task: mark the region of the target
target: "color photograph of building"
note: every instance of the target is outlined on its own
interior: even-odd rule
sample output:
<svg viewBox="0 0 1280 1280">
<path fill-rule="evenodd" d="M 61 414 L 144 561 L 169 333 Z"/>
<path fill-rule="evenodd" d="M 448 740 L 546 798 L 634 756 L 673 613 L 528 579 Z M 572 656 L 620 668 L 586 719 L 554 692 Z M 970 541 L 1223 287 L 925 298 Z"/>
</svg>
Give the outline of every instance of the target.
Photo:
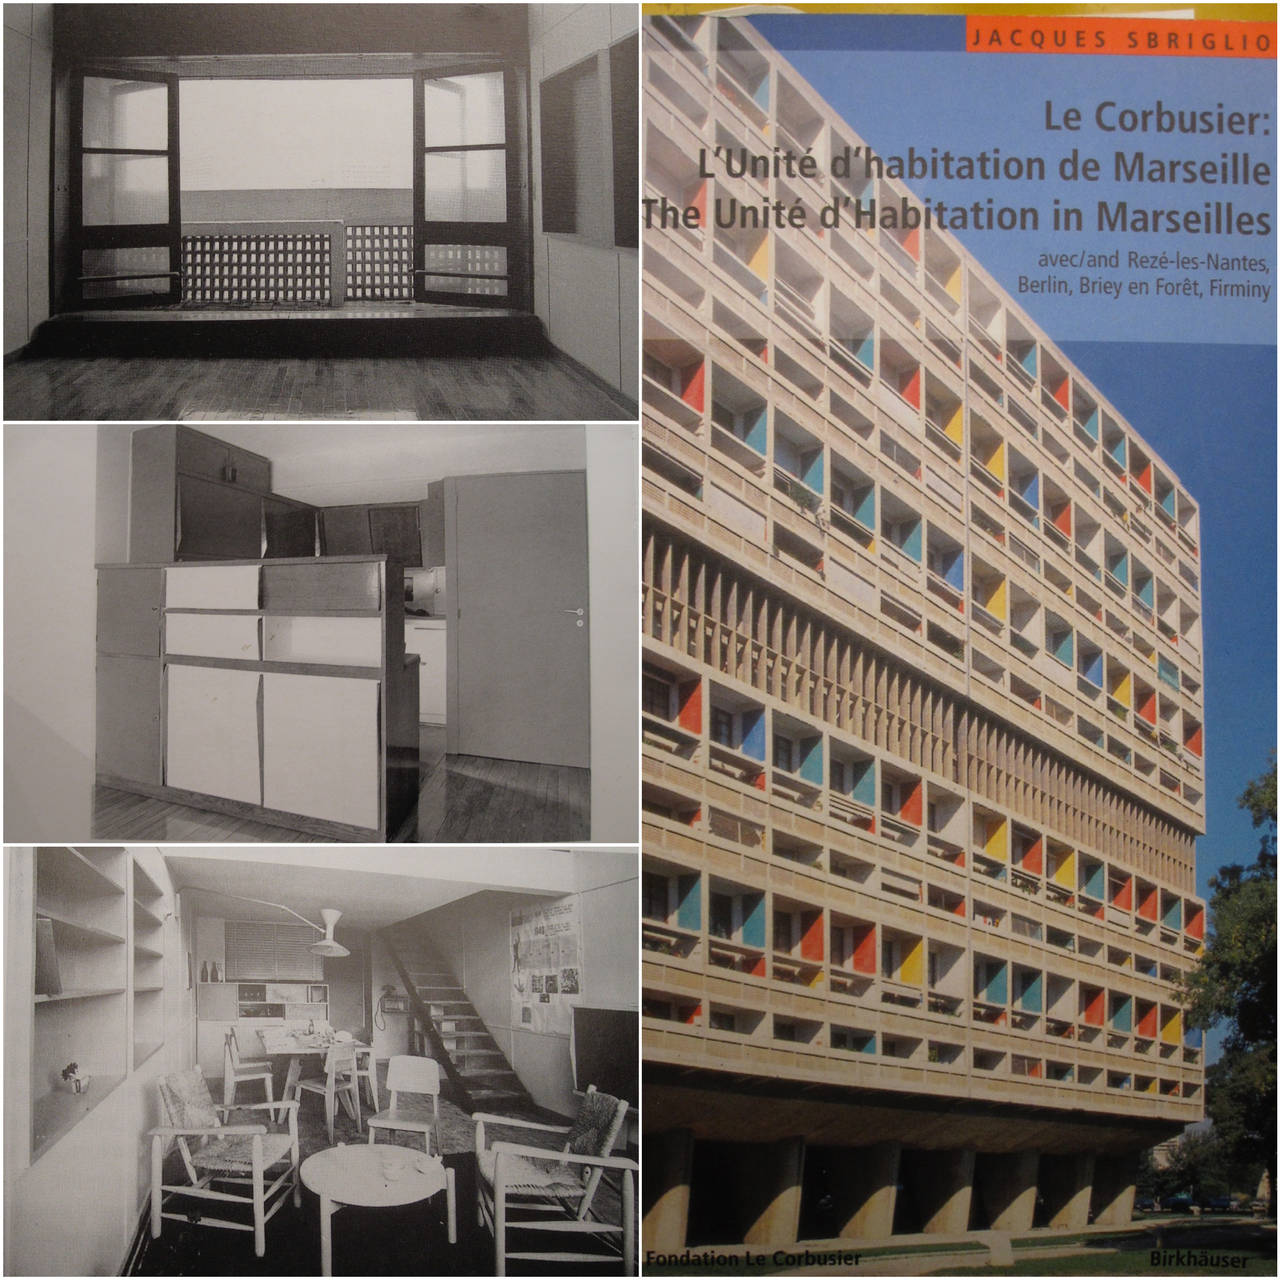
<svg viewBox="0 0 1280 1280">
<path fill-rule="evenodd" d="M 642 950 L 646 1249 L 739 1245 L 1128 1223 L 1139 1153 L 1203 1115 L 1203 1043 L 1185 1021 L 1178 987 L 1204 947 L 1206 912 L 1195 886 L 1195 839 L 1204 829 L 1200 512 L 1193 488 L 948 231 L 869 218 L 821 225 L 824 206 L 903 208 L 917 196 L 891 177 L 842 176 L 832 160 L 864 141 L 744 19 L 649 15 L 644 31 L 643 532 Z M 723 215 L 767 207 L 806 210 L 804 228 Z M 810 173 L 771 161 L 787 154 L 816 158 Z"/>
</svg>

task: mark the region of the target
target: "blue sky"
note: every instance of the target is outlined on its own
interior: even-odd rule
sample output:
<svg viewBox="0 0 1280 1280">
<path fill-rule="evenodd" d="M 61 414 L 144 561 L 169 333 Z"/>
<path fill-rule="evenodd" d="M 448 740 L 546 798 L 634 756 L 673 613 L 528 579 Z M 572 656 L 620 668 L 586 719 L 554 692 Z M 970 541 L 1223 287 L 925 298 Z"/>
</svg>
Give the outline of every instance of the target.
<svg viewBox="0 0 1280 1280">
<path fill-rule="evenodd" d="M 1167 462 L 1200 504 L 1205 667 L 1207 833 L 1199 843 L 1198 882 L 1201 893 L 1217 866 L 1254 858 L 1258 838 L 1234 801 L 1248 780 L 1264 771 L 1276 742 L 1276 311 L 1274 290 L 1270 301 L 1135 298 L 1119 301 L 1026 294 L 1016 299 Z M 752 18 L 754 24 L 870 146 L 883 153 L 904 153 L 908 146 L 1044 155 L 1049 165 L 1072 145 L 1107 161 L 1118 146 L 1164 157 L 1215 158 L 1222 150 L 1243 150 L 1275 167 L 1275 138 L 1105 136 L 1090 127 L 1075 135 L 1045 132 L 1044 101 L 1081 106 L 1088 121 L 1097 102 L 1213 108 L 1218 104 L 1276 114 L 1275 63 L 1237 60 L 966 54 L 955 52 L 963 41 L 963 18 L 780 14 Z M 1249 278 L 1275 283 L 1275 237 L 1055 235 L 1040 233 L 957 233 L 986 269 L 1016 296 L 1018 274 L 1033 272 L 1036 253 L 1067 247 L 1248 254 L 1265 258 L 1270 273 Z M 910 183 L 920 196 L 1050 206 L 1052 185 Z M 1174 190 L 1130 186 L 1082 191 L 1077 204 L 1122 196 L 1135 203 L 1197 209 L 1210 189 L 1184 186 Z M 1275 215 L 1275 187 L 1214 188 L 1213 198 Z"/>
</svg>

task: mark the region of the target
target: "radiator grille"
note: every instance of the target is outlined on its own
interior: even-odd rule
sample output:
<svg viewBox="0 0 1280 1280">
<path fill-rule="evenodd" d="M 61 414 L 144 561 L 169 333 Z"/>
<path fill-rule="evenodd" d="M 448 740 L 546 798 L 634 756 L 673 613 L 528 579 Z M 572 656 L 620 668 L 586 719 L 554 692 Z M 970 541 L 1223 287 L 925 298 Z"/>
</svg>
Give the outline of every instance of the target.
<svg viewBox="0 0 1280 1280">
<path fill-rule="evenodd" d="M 348 225 L 346 229 L 347 286 L 346 295 L 349 300 L 413 300 L 412 260 L 413 230 L 411 225 Z"/>
<path fill-rule="evenodd" d="M 328 234 L 293 233 L 253 235 L 216 234 L 185 236 L 182 241 L 183 288 L 185 301 L 230 304 L 242 303 L 328 304 L 331 298 L 331 248 Z"/>
</svg>

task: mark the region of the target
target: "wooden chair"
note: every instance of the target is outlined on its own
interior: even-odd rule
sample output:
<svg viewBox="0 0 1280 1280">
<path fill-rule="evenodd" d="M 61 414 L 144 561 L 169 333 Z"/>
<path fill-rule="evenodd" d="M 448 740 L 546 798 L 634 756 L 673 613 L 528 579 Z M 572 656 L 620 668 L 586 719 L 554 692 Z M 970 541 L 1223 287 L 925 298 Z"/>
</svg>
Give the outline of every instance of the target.
<svg viewBox="0 0 1280 1280">
<path fill-rule="evenodd" d="M 369 1047 L 358 1047 L 356 1051 L 357 1067 L 357 1076 L 367 1084 L 371 1111 L 377 1112 L 380 1108 L 380 1103 L 377 1076 L 376 1060 L 373 1049 Z"/>
<path fill-rule="evenodd" d="M 330 1144 L 334 1143 L 334 1122 L 337 1104 L 340 1099 L 345 1108 L 355 1121 L 357 1132 L 361 1131 L 361 1110 L 355 1046 L 349 1042 L 330 1045 L 326 1054 L 324 1075 L 300 1079 L 297 1084 L 299 1089 L 320 1094 L 324 1097 L 327 1129 Z"/>
<path fill-rule="evenodd" d="M 266 1060 L 247 1060 L 240 1058 L 238 1040 L 233 1028 L 226 1033 L 224 1044 L 223 1104 L 227 1107 L 234 1106 L 237 1085 L 261 1080 L 264 1085 L 266 1099 L 271 1102 L 275 1096 L 271 1064 Z"/>
<path fill-rule="evenodd" d="M 442 1154 L 439 1119 L 440 1107 L 440 1075 L 438 1062 L 430 1058 L 406 1055 L 394 1055 L 389 1060 L 386 1084 L 390 1095 L 390 1108 L 368 1118 L 369 1142 L 374 1143 L 377 1129 L 406 1131 L 422 1134 L 427 1154 L 431 1154 L 430 1134 L 434 1131 L 437 1156 Z M 419 1106 L 401 1106 L 399 1097 L 401 1093 L 429 1096 L 431 1100 L 430 1112 Z"/>
<path fill-rule="evenodd" d="M 584 1096 L 577 1116 L 571 1126 L 555 1126 L 490 1114 L 476 1114 L 475 1146 L 478 1172 L 477 1216 L 494 1235 L 496 1275 L 505 1275 L 508 1258 L 553 1262 L 621 1260 L 624 1274 L 635 1275 L 635 1179 L 639 1166 L 632 1160 L 610 1154 L 621 1129 L 628 1103 L 590 1088 Z M 565 1136 L 561 1150 L 501 1141 L 487 1145 L 485 1123 Z M 590 1253 L 583 1248 L 563 1251 L 511 1247 L 510 1237 L 516 1233 L 563 1233 L 599 1247 Z M 593 1203 L 605 1170 L 620 1174 L 621 1223 L 612 1223 L 593 1216 Z M 612 1235 L 620 1237 L 616 1248 L 608 1249 Z"/>
<path fill-rule="evenodd" d="M 288 1132 L 271 1132 L 266 1124 L 224 1124 L 222 1115 L 231 1109 L 213 1102 L 199 1065 L 184 1071 L 162 1077 L 158 1083 L 162 1110 L 168 1123 L 151 1129 L 151 1236 L 159 1239 L 164 1218 L 235 1230 L 253 1231 L 255 1254 L 265 1256 L 265 1224 L 283 1204 L 291 1187 L 295 1207 L 301 1207 L 300 1160 L 296 1101 L 244 1104 L 235 1110 L 262 1110 L 288 1116 Z M 207 1216 L 192 1208 L 166 1212 L 163 1205 L 177 1197 L 203 1199 L 219 1204 L 238 1203 L 251 1207 L 252 1224 Z M 165 1184 L 163 1180 L 164 1151 L 169 1139 L 176 1139 L 188 1183 Z M 267 1185 L 267 1170 L 284 1166 Z M 245 1187 L 244 1195 L 227 1190 L 228 1185 Z"/>
</svg>

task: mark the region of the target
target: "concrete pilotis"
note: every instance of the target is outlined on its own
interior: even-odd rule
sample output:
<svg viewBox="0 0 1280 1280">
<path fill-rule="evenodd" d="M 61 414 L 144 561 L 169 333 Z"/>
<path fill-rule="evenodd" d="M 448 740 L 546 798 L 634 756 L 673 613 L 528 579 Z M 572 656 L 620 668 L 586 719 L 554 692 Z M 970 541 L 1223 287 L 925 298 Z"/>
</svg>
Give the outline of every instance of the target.
<svg viewBox="0 0 1280 1280">
<path fill-rule="evenodd" d="M 1041 1158 L 1040 1189 L 1045 1201 L 1049 1226 L 1056 1228 L 1079 1229 L 1087 1227 L 1095 1159 L 1092 1152 Z"/>
<path fill-rule="evenodd" d="M 684 1247 L 687 1234 L 694 1140 L 691 1130 L 679 1128 L 646 1139 L 644 1168 L 647 1206 L 643 1218 L 644 1248 L 662 1252 L 677 1251 Z"/>
<path fill-rule="evenodd" d="M 1036 1201 L 1039 1154 L 1033 1151 L 1001 1155 L 978 1155 L 974 1178 L 992 1230 L 1016 1232 L 1032 1228 Z"/>
<path fill-rule="evenodd" d="M 1111 1226 L 1124 1226 L 1131 1222 L 1136 1187 L 1137 1157 L 1132 1154 L 1105 1157 L 1095 1162 L 1092 1196 L 1093 1219 L 1096 1224 Z"/>
<path fill-rule="evenodd" d="M 892 1235 L 901 1152 L 901 1143 L 887 1142 L 864 1148 L 850 1149 L 833 1171 L 829 1184 L 841 1226 L 838 1233 L 843 1238 L 871 1239 L 886 1238 Z"/>
<path fill-rule="evenodd" d="M 975 1163 L 975 1151 L 970 1149 L 923 1152 L 926 1159 L 918 1166 L 915 1192 L 920 1211 L 922 1230 L 927 1233 L 962 1233 L 968 1230 Z"/>
<path fill-rule="evenodd" d="M 735 1180 L 747 1227 L 744 1236 L 744 1243 L 760 1245 L 785 1245 L 795 1243 L 798 1235 L 803 1175 L 804 1139 L 795 1137 L 760 1147 L 756 1159 L 740 1164 Z"/>
</svg>

